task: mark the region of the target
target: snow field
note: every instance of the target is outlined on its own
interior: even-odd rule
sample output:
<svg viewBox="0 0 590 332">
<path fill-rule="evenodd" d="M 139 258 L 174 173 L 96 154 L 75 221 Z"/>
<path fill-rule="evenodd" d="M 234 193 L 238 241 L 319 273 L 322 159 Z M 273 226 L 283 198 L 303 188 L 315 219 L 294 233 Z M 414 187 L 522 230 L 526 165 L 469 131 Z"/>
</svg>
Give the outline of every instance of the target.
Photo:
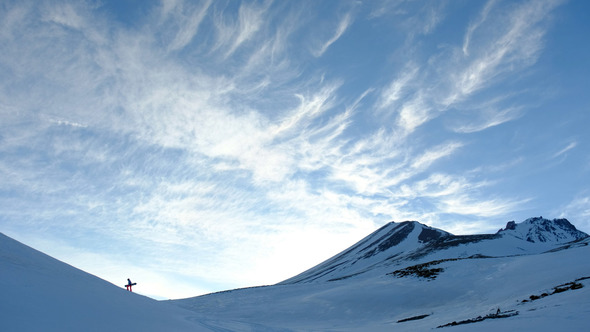
<svg viewBox="0 0 590 332">
<path fill-rule="evenodd" d="M 415 277 L 398 278 L 385 274 L 392 271 L 383 270 L 382 276 L 363 278 L 353 278 L 335 282 L 281 285 L 240 290 L 188 299 L 173 301 L 184 308 L 221 320 L 237 320 L 245 322 L 255 322 L 270 327 L 309 331 L 381 331 L 407 331 L 426 330 L 455 321 L 465 320 L 493 313 L 499 308 L 503 311 L 516 310 L 520 315 L 508 318 L 490 320 L 468 325 L 460 329 L 479 327 L 495 329 L 498 324 L 510 326 L 511 320 L 520 325 L 526 323 L 547 328 L 559 329 L 560 319 L 549 319 L 552 315 L 543 313 L 558 305 L 572 311 L 568 315 L 568 326 L 582 326 L 590 322 L 588 313 L 590 289 L 590 280 L 584 280 L 585 288 L 553 295 L 530 303 L 520 304 L 531 295 L 549 291 L 554 287 L 590 275 L 590 266 L 586 258 L 590 254 L 588 246 L 537 255 L 457 260 L 444 262 L 436 266 L 445 269 L 436 279 L 429 281 Z M 397 323 L 398 320 L 426 314 L 430 315 L 420 320 Z M 582 302 L 577 305 L 567 302 L 575 299 Z M 455 330 L 461 326 L 445 328 Z"/>
</svg>

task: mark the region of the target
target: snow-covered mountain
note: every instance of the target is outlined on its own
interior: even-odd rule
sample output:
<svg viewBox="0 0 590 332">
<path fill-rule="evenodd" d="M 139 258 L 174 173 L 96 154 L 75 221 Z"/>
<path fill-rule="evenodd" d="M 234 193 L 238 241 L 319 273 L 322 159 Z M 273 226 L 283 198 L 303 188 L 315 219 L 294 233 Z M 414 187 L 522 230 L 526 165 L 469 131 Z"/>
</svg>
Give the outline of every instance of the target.
<svg viewBox="0 0 590 332">
<path fill-rule="evenodd" d="M 174 301 L 178 305 L 220 321 L 231 320 L 260 324 L 258 329 L 268 331 L 423 331 L 439 327 L 449 328 L 455 331 L 467 330 L 490 331 L 506 330 L 573 331 L 585 330 L 590 322 L 590 238 L 564 219 L 551 220 L 540 218 L 531 218 L 521 223 L 509 222 L 506 228 L 495 234 L 458 236 L 414 222 L 389 223 L 341 253 L 301 274 L 273 286 L 241 289 Z"/>
<path fill-rule="evenodd" d="M 579 231 L 565 219 L 530 218 L 521 223 L 511 222 L 495 234 L 458 236 L 412 221 L 387 224 L 343 252 L 307 271 L 276 285 L 233 290 L 180 300 L 159 302 L 125 290 L 59 261 L 0 234 L 0 331 L 7 331 L 252 331 L 422 331 L 440 327 L 455 331 L 468 330 L 488 331 L 507 330 L 586 330 L 590 320 L 590 236 Z"/>
<path fill-rule="evenodd" d="M 442 238 L 446 238 L 453 235 L 447 232 L 427 226 L 415 221 L 406 221 L 400 223 L 390 222 L 341 253 L 314 267 L 296 276 L 282 282 L 281 284 L 285 284 L 320 281 L 331 281 L 341 278 L 345 278 L 371 270 L 377 267 L 406 257 L 408 253 L 421 249 Z"/>
<path fill-rule="evenodd" d="M 415 221 L 407 221 L 399 223 L 392 222 L 382 227 L 343 252 L 324 262 L 292 278 L 285 280 L 281 284 L 330 281 L 354 277 L 394 266 L 407 266 L 422 262 L 443 259 L 487 256 L 491 257 L 538 253 L 553 249 L 566 243 L 589 237 L 586 233 L 579 231 L 566 219 L 547 220 L 539 217 L 528 219 L 521 223 L 509 222 L 506 227 L 495 234 L 471 235 L 457 236 L 442 230 L 427 226 Z"/>
<path fill-rule="evenodd" d="M 528 219 L 523 222 L 518 224 L 513 221 L 508 222 L 505 228 L 499 230 L 497 234 L 501 234 L 503 236 L 512 236 L 518 239 L 534 243 L 541 243 L 560 244 L 578 240 L 589 236 L 585 233 L 578 230 L 566 219 L 556 219 L 550 220 L 538 217 Z"/>
</svg>

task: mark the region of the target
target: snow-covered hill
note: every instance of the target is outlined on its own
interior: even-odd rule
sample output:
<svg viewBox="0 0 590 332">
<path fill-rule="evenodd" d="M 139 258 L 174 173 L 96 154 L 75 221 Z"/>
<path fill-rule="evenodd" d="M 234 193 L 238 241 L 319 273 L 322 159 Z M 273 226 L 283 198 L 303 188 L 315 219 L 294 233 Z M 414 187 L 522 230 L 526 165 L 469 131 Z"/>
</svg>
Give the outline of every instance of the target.
<svg viewBox="0 0 590 332">
<path fill-rule="evenodd" d="M 319 331 L 422 331 L 444 326 L 454 331 L 467 330 L 489 331 L 506 330 L 585 330 L 590 322 L 590 238 L 565 220 L 549 220 L 541 218 L 531 218 L 519 224 L 509 223 L 508 228 L 495 234 L 458 236 L 414 222 L 389 223 L 338 255 L 301 274 L 274 286 L 236 290 L 175 301 L 180 306 L 219 320 L 234 320 L 260 323 L 270 330 Z"/>
<path fill-rule="evenodd" d="M 421 331 L 441 327 L 455 331 L 468 330 L 488 331 L 507 330 L 585 330 L 590 321 L 590 238 L 564 219 L 531 218 L 521 223 L 510 222 L 496 234 L 459 236 L 415 222 L 389 223 L 338 255 L 315 267 L 277 285 L 233 290 L 180 300 L 159 302 L 125 290 L 59 261 L 0 234 L 0 331 L 335 331 Z"/>
<path fill-rule="evenodd" d="M 172 305 L 166 302 L 161 302 L 127 291 L 123 287 L 117 286 L 75 268 L 24 245 L 0 233 L 0 331 L 212 331 L 205 326 L 207 321 L 197 314 Z"/>
<path fill-rule="evenodd" d="M 407 221 L 400 223 L 391 222 L 363 239 L 345 251 L 309 270 L 282 282 L 282 284 L 330 281 L 355 277 L 367 273 L 371 274 L 383 268 L 407 266 L 422 262 L 440 259 L 461 258 L 476 256 L 503 256 L 540 253 L 560 246 L 566 243 L 588 237 L 588 235 L 578 230 L 566 219 L 557 219 L 551 220 L 540 218 L 531 218 L 518 224 L 513 221 L 509 222 L 506 227 L 495 234 L 457 236 L 442 230 L 432 228 L 415 221 Z"/>
</svg>

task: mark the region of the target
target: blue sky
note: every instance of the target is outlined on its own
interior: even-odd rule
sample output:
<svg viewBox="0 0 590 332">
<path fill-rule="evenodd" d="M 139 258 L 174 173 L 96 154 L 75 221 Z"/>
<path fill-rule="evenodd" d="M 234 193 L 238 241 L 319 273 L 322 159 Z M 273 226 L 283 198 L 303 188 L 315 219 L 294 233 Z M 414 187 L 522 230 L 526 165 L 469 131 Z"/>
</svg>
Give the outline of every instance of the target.
<svg viewBox="0 0 590 332">
<path fill-rule="evenodd" d="M 3 1 L 0 9 L 0 231 L 67 262 L 122 286 L 128 277 L 138 282 L 137 291 L 158 298 L 181 298 L 225 289 L 279 282 L 329 258 L 387 222 L 414 220 L 458 234 L 494 232 L 510 220 L 521 221 L 531 216 L 566 217 L 580 229 L 590 233 L 590 108 L 587 1 L 526 1 L 186 1 Z"/>
</svg>

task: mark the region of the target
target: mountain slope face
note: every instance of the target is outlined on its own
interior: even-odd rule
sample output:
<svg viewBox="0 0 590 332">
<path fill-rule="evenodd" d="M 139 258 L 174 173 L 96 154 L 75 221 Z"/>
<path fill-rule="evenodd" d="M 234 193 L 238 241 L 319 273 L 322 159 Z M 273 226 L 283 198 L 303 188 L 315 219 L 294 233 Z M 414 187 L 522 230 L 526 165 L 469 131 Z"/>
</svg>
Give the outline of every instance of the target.
<svg viewBox="0 0 590 332">
<path fill-rule="evenodd" d="M 279 284 L 287 284 L 333 281 L 356 277 L 365 274 L 379 274 L 382 269 L 389 269 L 393 266 L 400 268 L 435 260 L 474 257 L 497 257 L 539 253 L 555 249 L 568 243 L 586 238 L 587 234 L 578 230 L 566 219 L 556 219 L 550 220 L 540 217 L 528 219 L 521 223 L 509 222 L 506 227 L 495 234 L 469 235 L 457 236 L 445 231 L 430 227 L 415 221 L 407 221 L 399 223 L 392 222 L 382 227 L 343 252 L 304 272 Z"/>
<path fill-rule="evenodd" d="M 407 221 L 399 223 L 390 222 L 346 250 L 311 269 L 306 271 L 301 274 L 280 283 L 283 284 L 320 281 L 328 281 L 369 270 L 385 262 L 398 259 L 405 254 L 419 249 L 438 239 L 453 236 L 450 233 L 427 226 L 414 221 Z"/>
<path fill-rule="evenodd" d="M 176 305 L 203 315 L 217 321 L 230 321 L 256 325 L 258 331 L 424 331 L 440 327 L 454 331 L 587 331 L 590 312 L 590 236 L 578 231 L 567 220 L 549 220 L 541 218 L 532 218 L 518 224 L 512 221 L 497 234 L 458 236 L 414 222 L 392 223 L 386 225 L 340 254 L 297 276 L 276 285 L 240 289 L 173 301 Z"/>
<path fill-rule="evenodd" d="M 103 280 L 55 259 L 20 243 L 0 233 L 0 331 L 211 331 L 195 313 L 127 291 Z"/>
</svg>

